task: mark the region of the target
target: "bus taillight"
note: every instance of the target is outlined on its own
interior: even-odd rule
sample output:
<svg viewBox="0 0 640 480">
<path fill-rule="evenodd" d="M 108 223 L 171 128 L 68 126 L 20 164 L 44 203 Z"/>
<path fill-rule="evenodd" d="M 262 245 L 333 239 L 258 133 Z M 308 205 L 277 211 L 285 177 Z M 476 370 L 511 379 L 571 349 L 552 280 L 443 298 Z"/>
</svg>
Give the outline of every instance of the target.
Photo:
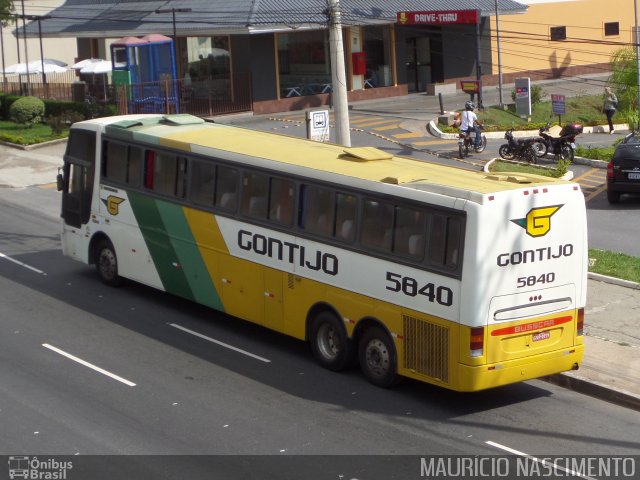
<svg viewBox="0 0 640 480">
<path fill-rule="evenodd" d="M 472 327 L 470 334 L 470 357 L 478 357 L 483 355 L 484 339 L 484 327 Z"/>
<path fill-rule="evenodd" d="M 584 329 L 584 308 L 580 308 L 578 309 L 577 328 L 577 335 L 581 336 L 585 333 L 583 333 Z"/>
</svg>

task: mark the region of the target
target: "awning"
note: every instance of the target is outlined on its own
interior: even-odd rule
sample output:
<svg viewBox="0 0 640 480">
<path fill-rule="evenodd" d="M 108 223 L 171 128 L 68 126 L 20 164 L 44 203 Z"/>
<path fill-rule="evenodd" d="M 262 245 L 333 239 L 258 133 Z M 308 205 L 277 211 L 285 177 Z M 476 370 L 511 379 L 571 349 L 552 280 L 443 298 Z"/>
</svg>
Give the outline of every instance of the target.
<svg viewBox="0 0 640 480">
<path fill-rule="evenodd" d="M 260 33 L 326 27 L 328 22 L 326 14 L 327 0 L 262 0 L 258 2 L 251 0 L 193 0 L 121 1 L 67 0 L 64 4 L 48 13 L 48 17 L 40 22 L 43 37 L 76 38 L 116 38 L 126 36 L 141 36 L 153 33 L 173 36 L 175 14 L 175 28 L 179 36 L 192 36 Z M 395 23 L 397 11 L 458 10 L 480 8 L 482 17 L 495 15 L 496 4 L 494 0 L 406 0 L 340 0 L 343 26 Z M 499 15 L 526 13 L 527 6 L 514 0 L 497 0 Z M 27 25 L 27 37 L 38 37 L 38 22 L 32 22 Z M 158 9 L 164 13 L 155 13 Z"/>
</svg>

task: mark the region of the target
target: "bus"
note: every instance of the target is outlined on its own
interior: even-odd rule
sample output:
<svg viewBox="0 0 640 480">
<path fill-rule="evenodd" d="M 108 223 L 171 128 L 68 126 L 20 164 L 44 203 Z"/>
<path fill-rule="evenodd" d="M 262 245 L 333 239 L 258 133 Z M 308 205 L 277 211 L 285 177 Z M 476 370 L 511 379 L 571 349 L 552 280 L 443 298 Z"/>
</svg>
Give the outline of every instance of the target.
<svg viewBox="0 0 640 480">
<path fill-rule="evenodd" d="M 94 264 L 103 282 L 115 286 L 124 278 L 156 288 L 310 343 L 311 356 L 323 367 L 336 371 L 359 366 L 364 376 L 375 385 L 389 388 L 404 376 L 457 391 L 477 391 L 578 368 L 583 358 L 583 330 L 588 257 L 585 202 L 579 184 L 537 175 L 472 171 L 392 155 L 372 147 L 347 147 L 205 121 L 187 114 L 120 116 L 82 121 L 72 126 L 57 187 L 62 191 L 63 254 L 86 264 Z"/>
</svg>

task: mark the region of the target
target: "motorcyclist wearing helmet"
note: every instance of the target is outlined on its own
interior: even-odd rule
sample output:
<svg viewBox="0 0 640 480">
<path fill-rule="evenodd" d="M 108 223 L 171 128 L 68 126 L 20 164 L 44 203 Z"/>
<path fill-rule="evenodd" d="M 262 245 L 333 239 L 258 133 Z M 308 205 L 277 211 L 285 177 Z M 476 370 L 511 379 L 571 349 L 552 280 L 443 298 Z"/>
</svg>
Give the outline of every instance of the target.
<svg viewBox="0 0 640 480">
<path fill-rule="evenodd" d="M 475 132 L 474 146 L 476 147 L 480 146 L 481 142 L 481 138 L 480 125 L 478 118 L 474 111 L 475 107 L 474 103 L 470 100 L 465 103 L 465 111 L 461 115 L 461 121 L 460 130 L 461 132 L 470 134 L 472 131 Z"/>
</svg>

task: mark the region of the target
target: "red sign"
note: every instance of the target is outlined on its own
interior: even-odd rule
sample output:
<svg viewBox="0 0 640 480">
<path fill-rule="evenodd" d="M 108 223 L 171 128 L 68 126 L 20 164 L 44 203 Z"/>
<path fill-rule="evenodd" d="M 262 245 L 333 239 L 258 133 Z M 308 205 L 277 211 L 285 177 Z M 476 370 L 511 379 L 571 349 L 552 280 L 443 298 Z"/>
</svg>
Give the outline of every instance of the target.
<svg viewBox="0 0 640 480">
<path fill-rule="evenodd" d="M 397 12 L 397 22 L 403 25 L 437 25 L 460 24 L 474 24 L 478 23 L 478 10 L 446 10 L 444 11 L 423 11 L 401 12 Z"/>
<path fill-rule="evenodd" d="M 478 93 L 479 91 L 479 81 L 475 80 L 464 80 L 460 81 L 462 91 L 466 93 Z"/>
</svg>

